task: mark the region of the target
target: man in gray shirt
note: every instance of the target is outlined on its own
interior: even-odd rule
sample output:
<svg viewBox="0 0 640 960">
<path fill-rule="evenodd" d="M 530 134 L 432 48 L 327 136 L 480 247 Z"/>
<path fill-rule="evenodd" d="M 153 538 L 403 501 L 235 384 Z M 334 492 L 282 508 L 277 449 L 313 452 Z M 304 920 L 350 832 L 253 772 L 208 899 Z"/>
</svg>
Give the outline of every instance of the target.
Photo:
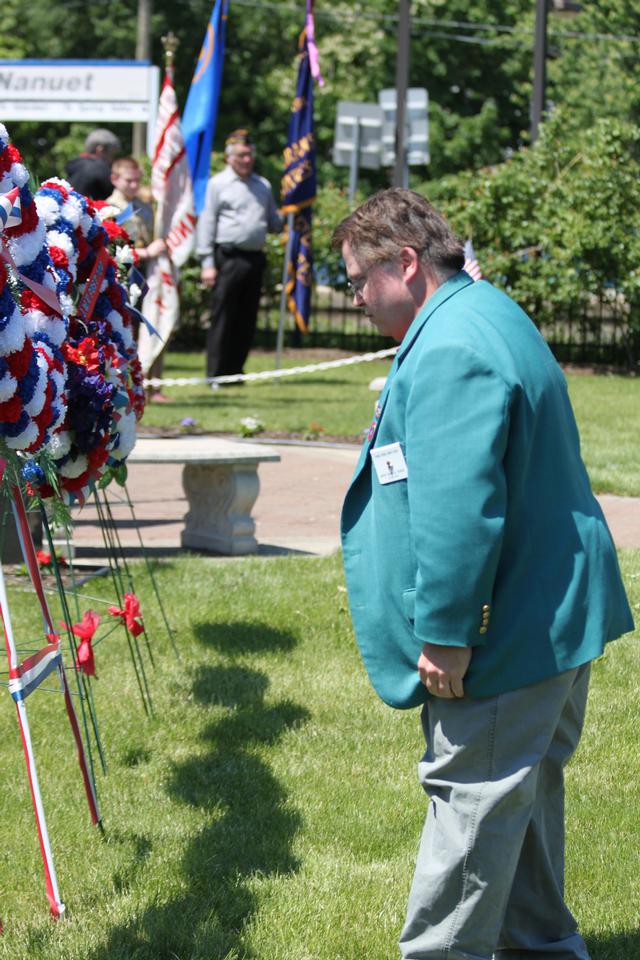
<svg viewBox="0 0 640 960">
<path fill-rule="evenodd" d="M 242 373 L 255 333 L 263 273 L 266 260 L 263 250 L 267 232 L 280 232 L 282 225 L 268 181 L 253 172 L 255 151 L 247 130 L 239 129 L 230 134 L 225 143 L 226 169 L 209 179 L 203 210 L 199 218 L 197 232 L 197 253 L 201 260 L 201 280 L 212 292 L 212 321 L 207 338 L 207 376 L 212 377 Z"/>
</svg>

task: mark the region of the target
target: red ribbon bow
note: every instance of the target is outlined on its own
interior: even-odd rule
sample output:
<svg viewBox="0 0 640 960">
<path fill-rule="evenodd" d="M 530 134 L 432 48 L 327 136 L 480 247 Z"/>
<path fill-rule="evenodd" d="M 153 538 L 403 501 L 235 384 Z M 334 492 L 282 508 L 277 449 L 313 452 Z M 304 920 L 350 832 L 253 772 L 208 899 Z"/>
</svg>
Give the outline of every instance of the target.
<svg viewBox="0 0 640 960">
<path fill-rule="evenodd" d="M 82 621 L 73 625 L 69 628 L 66 624 L 62 624 L 68 629 L 71 629 L 72 633 L 80 640 L 77 650 L 76 669 L 82 671 L 89 676 L 95 676 L 95 670 L 94 655 L 92 645 L 92 641 L 100 621 L 100 616 L 92 610 L 89 610 L 84 613 Z"/>
<path fill-rule="evenodd" d="M 139 601 L 135 594 L 131 593 L 125 593 L 124 598 L 124 608 L 118 608 L 114 606 L 108 608 L 108 612 L 122 621 L 133 636 L 136 637 L 142 633 L 144 629 Z"/>
</svg>

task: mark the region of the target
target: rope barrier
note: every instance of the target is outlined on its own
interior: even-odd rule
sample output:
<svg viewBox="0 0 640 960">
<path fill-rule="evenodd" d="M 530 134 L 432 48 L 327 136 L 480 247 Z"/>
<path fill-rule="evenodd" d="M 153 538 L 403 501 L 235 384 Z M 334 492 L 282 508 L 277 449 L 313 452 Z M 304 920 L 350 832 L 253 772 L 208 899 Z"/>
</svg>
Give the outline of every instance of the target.
<svg viewBox="0 0 640 960">
<path fill-rule="evenodd" d="M 152 378 L 144 380 L 144 387 L 181 386 L 189 386 L 203 384 L 229 384 L 274 379 L 335 368 L 392 357 L 397 352 L 398 346 L 386 349 L 336 360 L 320 362 L 313 364 L 245 374 L 228 375 L 216 377 L 204 377 Z"/>
</svg>

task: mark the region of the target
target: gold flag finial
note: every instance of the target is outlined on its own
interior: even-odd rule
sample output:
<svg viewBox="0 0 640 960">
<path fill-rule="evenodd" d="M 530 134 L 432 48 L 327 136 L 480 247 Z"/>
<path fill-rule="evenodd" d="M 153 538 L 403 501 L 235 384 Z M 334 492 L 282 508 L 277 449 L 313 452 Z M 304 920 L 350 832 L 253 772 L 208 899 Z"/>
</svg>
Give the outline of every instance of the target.
<svg viewBox="0 0 640 960">
<path fill-rule="evenodd" d="M 173 68 L 174 58 L 175 52 L 180 42 L 179 38 L 171 31 L 167 35 L 162 37 L 161 41 L 165 51 L 165 64 L 167 69 Z"/>
</svg>

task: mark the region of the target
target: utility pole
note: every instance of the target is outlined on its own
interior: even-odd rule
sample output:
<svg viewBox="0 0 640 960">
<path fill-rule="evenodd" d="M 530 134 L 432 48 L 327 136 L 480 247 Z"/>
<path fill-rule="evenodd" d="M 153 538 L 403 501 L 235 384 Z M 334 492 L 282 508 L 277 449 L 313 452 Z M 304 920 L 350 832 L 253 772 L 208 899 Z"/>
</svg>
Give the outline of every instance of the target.
<svg viewBox="0 0 640 960">
<path fill-rule="evenodd" d="M 408 187 L 408 170 L 405 160 L 406 153 L 405 138 L 406 112 L 406 104 L 409 70 L 410 42 L 410 0 L 399 0 L 398 34 L 397 47 L 396 82 L 396 111 L 395 164 L 393 176 L 393 187 Z"/>
<path fill-rule="evenodd" d="M 546 83 L 547 33 L 548 0 L 536 0 L 536 15 L 534 49 L 534 62 L 533 93 L 531 109 L 531 118 L 530 141 L 532 145 L 537 140 L 539 127 L 545 107 Z"/>
<path fill-rule="evenodd" d="M 136 45 L 135 56 L 136 60 L 151 60 L 151 26 L 152 0 L 138 0 Z M 144 157 L 146 141 L 146 124 L 142 122 L 133 123 L 132 152 L 137 159 Z"/>
</svg>

